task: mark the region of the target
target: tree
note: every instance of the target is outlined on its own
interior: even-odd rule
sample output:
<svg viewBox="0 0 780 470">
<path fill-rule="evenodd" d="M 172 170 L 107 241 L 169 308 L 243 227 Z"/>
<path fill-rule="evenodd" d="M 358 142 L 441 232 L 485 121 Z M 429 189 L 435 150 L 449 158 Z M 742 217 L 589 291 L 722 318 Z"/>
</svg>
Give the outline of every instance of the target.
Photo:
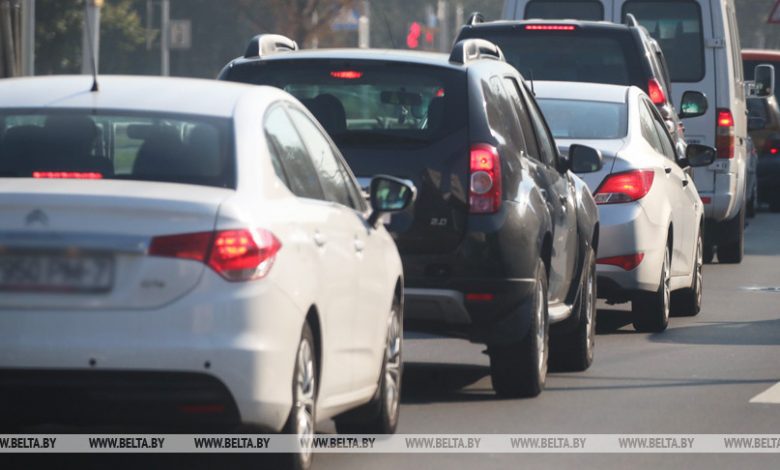
<svg viewBox="0 0 780 470">
<path fill-rule="evenodd" d="M 302 47 L 311 45 L 315 38 L 320 40 L 331 35 L 331 24 L 343 8 L 359 8 L 358 2 L 353 0 L 239 0 L 240 10 L 245 19 L 251 23 L 257 31 L 266 31 L 278 33 L 289 37 L 297 41 Z"/>
<path fill-rule="evenodd" d="M 84 16 L 84 0 L 36 0 L 36 74 L 79 73 L 81 69 L 82 45 L 82 35 Z M 101 13 L 101 36 L 100 59 L 101 72 L 108 73 L 129 72 L 133 67 L 131 56 L 145 42 L 145 33 L 134 0 L 113 0 L 105 3 Z"/>
</svg>

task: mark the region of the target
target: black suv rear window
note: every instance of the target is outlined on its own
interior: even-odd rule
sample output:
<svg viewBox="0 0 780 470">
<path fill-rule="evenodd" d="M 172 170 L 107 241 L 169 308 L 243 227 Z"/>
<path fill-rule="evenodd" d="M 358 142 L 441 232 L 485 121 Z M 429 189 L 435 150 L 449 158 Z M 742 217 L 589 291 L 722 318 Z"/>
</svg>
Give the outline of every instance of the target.
<svg viewBox="0 0 780 470">
<path fill-rule="evenodd" d="M 599 21 L 604 19 L 604 9 L 602 3 L 597 0 L 572 0 L 564 1 L 532 0 L 526 6 L 524 18 L 529 19 L 573 19 Z"/>
<path fill-rule="evenodd" d="M 501 47 L 508 62 L 520 71 L 526 79 L 557 81 L 567 81 L 646 86 L 647 81 L 644 75 L 635 41 L 628 29 L 619 30 L 570 26 L 571 30 L 546 30 L 536 29 L 542 25 L 526 24 L 516 26 L 511 29 L 503 28 L 476 28 L 468 31 L 467 36 L 479 37 L 492 41 Z"/>
<path fill-rule="evenodd" d="M 623 17 L 629 13 L 633 14 L 658 42 L 662 49 L 668 64 L 672 82 L 699 82 L 704 76 L 704 50 L 701 9 L 696 1 L 664 0 L 629 0 L 623 4 Z"/>
<path fill-rule="evenodd" d="M 274 60 L 234 67 L 226 78 L 230 80 L 278 87 L 290 93 L 301 101 L 320 122 L 337 144 L 402 145 L 426 144 L 463 129 L 467 126 L 466 89 L 466 73 L 431 66 L 371 61 L 291 60 Z"/>
<path fill-rule="evenodd" d="M 221 118 L 111 111 L 97 113 L 80 110 L 0 110 L 0 177 L 112 179 L 155 181 L 235 188 L 235 167 L 230 120 Z"/>
</svg>

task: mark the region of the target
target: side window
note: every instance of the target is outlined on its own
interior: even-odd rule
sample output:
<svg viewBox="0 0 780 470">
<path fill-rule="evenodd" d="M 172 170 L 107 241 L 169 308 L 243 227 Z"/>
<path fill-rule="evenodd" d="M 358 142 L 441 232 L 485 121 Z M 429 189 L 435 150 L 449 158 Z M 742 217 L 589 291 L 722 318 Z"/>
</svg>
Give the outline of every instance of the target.
<svg viewBox="0 0 780 470">
<path fill-rule="evenodd" d="M 508 146 L 517 151 L 526 149 L 526 144 L 521 131 L 517 125 L 516 116 L 514 112 L 508 96 L 498 77 L 494 75 L 489 82 L 489 93 L 494 101 L 496 110 L 493 113 L 493 117 L 489 117 L 491 127 L 499 132 L 506 141 Z"/>
<path fill-rule="evenodd" d="M 659 116 L 655 114 L 653 122 L 659 141 L 663 150 L 662 154 L 671 161 L 676 161 L 675 154 L 675 149 L 670 139 L 670 137 L 665 125 Z"/>
<path fill-rule="evenodd" d="M 557 152 L 553 138 L 547 126 L 542 113 L 539 109 L 537 104 L 525 87 L 521 87 L 522 92 L 529 111 L 532 117 L 532 121 L 538 140 L 542 160 L 549 165 L 555 166 L 557 159 Z"/>
<path fill-rule="evenodd" d="M 639 108 L 641 131 L 644 138 L 656 151 L 663 154 L 664 151 L 658 138 L 658 135 L 653 122 L 653 117 L 651 112 L 648 108 L 648 106 L 645 100 L 639 100 Z"/>
<path fill-rule="evenodd" d="M 351 208 L 358 208 L 354 202 L 347 185 L 349 180 L 348 176 L 335 155 L 333 149 L 318 127 L 304 113 L 297 109 L 291 107 L 290 114 L 295 126 L 300 133 L 308 149 L 319 177 L 325 197 L 329 201 L 338 203 Z"/>
<path fill-rule="evenodd" d="M 526 145 L 528 155 L 533 158 L 538 160 L 543 161 L 543 156 L 540 151 L 527 110 L 520 95 L 519 88 L 516 81 L 511 78 L 504 78 L 504 82 L 506 90 L 513 105 L 519 121 Z"/>
<path fill-rule="evenodd" d="M 277 106 L 267 113 L 265 119 L 265 132 L 268 142 L 270 153 L 277 156 L 286 177 L 289 189 L 296 195 L 300 197 L 325 200 L 324 194 L 315 169 L 307 150 L 284 110 L 281 106 Z"/>
</svg>

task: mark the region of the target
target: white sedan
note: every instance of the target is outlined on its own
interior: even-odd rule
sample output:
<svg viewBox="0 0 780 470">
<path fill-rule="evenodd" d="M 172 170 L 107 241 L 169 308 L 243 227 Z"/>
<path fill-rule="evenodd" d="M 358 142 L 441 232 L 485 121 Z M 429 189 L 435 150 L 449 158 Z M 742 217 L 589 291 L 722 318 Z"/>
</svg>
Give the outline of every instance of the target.
<svg viewBox="0 0 780 470">
<path fill-rule="evenodd" d="M 390 433 L 397 425 L 401 381 L 402 267 L 395 243 L 378 220 L 380 214 L 404 209 L 414 198 L 414 188 L 388 176 L 372 180 L 370 209 L 356 181 L 329 137 L 299 101 L 279 89 L 201 80 L 117 77 L 100 77 L 98 91 L 91 92 L 91 77 L 4 79 L 0 85 L 0 385 L 2 399 L 14 407 L 0 407 L 1 423 L 178 423 L 234 426 L 240 424 L 271 431 L 311 435 L 317 421 L 336 416 L 339 431 Z M 303 467 L 311 455 L 301 454 Z"/>
<path fill-rule="evenodd" d="M 602 152 L 603 166 L 600 171 L 580 174 L 590 187 L 599 206 L 600 232 L 597 264 L 598 296 L 612 302 L 632 302 L 635 328 L 640 331 L 662 331 L 667 327 L 670 314 L 695 315 L 700 311 L 702 295 L 702 249 L 703 206 L 687 167 L 708 165 L 713 161 L 715 149 L 700 145 L 689 144 L 686 156 L 679 156 L 664 121 L 648 97 L 637 87 L 565 82 L 535 82 L 536 98 L 563 153 L 572 144 L 586 144 Z"/>
</svg>

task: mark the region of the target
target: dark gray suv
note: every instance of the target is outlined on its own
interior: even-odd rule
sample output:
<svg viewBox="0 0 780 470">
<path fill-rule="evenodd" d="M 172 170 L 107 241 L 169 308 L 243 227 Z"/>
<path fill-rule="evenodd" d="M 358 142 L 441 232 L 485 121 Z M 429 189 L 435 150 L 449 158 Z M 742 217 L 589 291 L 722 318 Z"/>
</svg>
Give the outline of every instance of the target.
<svg viewBox="0 0 780 470">
<path fill-rule="evenodd" d="M 488 345 L 494 389 L 502 396 L 536 396 L 544 387 L 548 361 L 562 369 L 584 370 L 592 363 L 595 325 L 595 254 L 598 243 L 598 213 L 588 188 L 569 168 L 598 170 L 601 156 L 592 148 L 577 146 L 562 158 L 530 90 L 517 70 L 506 62 L 500 49 L 485 40 L 464 40 L 455 45 L 451 55 L 381 50 L 323 50 L 295 51 L 294 43 L 255 37 L 245 56 L 230 62 L 220 73 L 220 79 L 281 87 L 299 98 L 313 113 L 333 138 L 358 178 L 384 172 L 412 182 L 418 189 L 417 204 L 386 222 L 397 243 L 405 271 L 405 328 L 465 338 Z"/>
</svg>

